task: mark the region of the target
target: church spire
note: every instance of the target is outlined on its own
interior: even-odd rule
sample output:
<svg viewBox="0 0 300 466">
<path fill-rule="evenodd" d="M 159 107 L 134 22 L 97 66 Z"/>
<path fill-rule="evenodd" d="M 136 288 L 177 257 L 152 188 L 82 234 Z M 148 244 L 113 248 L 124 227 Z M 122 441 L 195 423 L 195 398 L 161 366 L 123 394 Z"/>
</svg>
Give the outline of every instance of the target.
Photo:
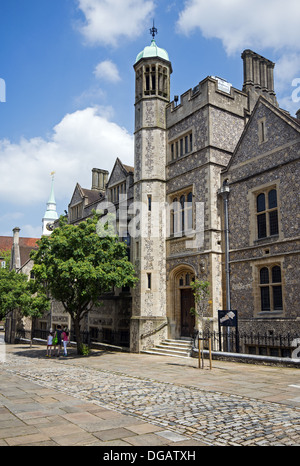
<svg viewBox="0 0 300 466">
<path fill-rule="evenodd" d="M 56 204 L 54 190 L 54 178 L 55 172 L 51 172 L 51 176 L 52 178 L 50 195 L 47 204 L 46 212 L 45 212 L 42 223 L 43 223 L 43 228 L 42 235 L 50 235 L 52 230 L 51 226 L 54 222 L 54 221 L 58 219 L 58 215 L 56 211 Z"/>
</svg>

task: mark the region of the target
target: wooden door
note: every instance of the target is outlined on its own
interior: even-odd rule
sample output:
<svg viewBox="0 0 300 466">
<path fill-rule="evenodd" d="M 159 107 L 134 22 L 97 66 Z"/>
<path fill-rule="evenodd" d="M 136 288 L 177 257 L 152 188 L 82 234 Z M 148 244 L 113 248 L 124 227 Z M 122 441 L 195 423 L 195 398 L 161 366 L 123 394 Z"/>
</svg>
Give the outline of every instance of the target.
<svg viewBox="0 0 300 466">
<path fill-rule="evenodd" d="M 194 297 L 192 290 L 188 288 L 186 289 L 181 289 L 181 336 L 188 337 L 192 337 L 194 332 L 195 322 L 195 316 L 190 313 L 190 309 L 195 306 Z"/>
</svg>

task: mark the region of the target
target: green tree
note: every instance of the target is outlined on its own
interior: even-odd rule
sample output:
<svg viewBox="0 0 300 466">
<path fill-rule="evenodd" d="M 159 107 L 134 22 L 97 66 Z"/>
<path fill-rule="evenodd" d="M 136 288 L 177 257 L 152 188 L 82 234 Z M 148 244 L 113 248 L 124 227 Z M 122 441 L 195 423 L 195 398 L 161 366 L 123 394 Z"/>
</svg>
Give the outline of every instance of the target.
<svg viewBox="0 0 300 466">
<path fill-rule="evenodd" d="M 129 261 L 127 257 L 127 247 L 113 232 L 109 221 L 101 222 L 98 214 L 76 225 L 67 224 L 66 218 L 60 217 L 60 226 L 54 230 L 50 236 L 41 238 L 38 242 L 39 249 L 31 253 L 31 257 L 34 261 L 35 286 L 44 286 L 51 297 L 62 303 L 65 312 L 69 313 L 73 324 L 77 343 L 78 354 L 82 354 L 83 348 L 80 330 L 80 324 L 85 315 L 94 308 L 100 305 L 103 293 L 111 290 L 113 286 L 117 287 L 128 286 L 133 287 L 136 281 L 133 265 Z"/>
<path fill-rule="evenodd" d="M 201 281 L 196 279 L 191 285 L 195 299 L 195 308 L 190 308 L 190 312 L 194 315 L 200 320 L 203 332 L 204 329 L 204 319 L 209 303 L 208 299 L 210 292 L 209 288 L 211 284 L 207 281 Z"/>
<path fill-rule="evenodd" d="M 32 282 L 28 281 L 28 277 L 22 273 L 18 273 L 14 270 L 11 270 L 8 267 L 0 269 L 0 319 L 4 318 L 12 311 L 19 309 L 23 316 L 40 317 L 48 307 L 49 303 L 44 293 L 36 290 L 34 293 L 32 286 Z"/>
</svg>

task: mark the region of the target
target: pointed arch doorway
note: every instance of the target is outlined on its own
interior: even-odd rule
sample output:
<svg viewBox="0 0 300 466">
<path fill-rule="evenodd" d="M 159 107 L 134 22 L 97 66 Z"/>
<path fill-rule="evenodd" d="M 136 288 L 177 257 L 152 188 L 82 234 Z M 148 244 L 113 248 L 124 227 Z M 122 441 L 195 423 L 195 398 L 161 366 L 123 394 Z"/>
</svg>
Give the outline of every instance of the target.
<svg viewBox="0 0 300 466">
<path fill-rule="evenodd" d="M 190 309 L 194 307 L 195 303 L 193 291 L 191 285 L 195 277 L 194 270 L 189 266 L 184 265 L 178 267 L 171 273 L 170 280 L 170 306 L 169 310 L 170 320 L 173 324 L 173 338 L 192 337 L 194 333 L 195 325 L 195 316 L 191 314 Z"/>
</svg>

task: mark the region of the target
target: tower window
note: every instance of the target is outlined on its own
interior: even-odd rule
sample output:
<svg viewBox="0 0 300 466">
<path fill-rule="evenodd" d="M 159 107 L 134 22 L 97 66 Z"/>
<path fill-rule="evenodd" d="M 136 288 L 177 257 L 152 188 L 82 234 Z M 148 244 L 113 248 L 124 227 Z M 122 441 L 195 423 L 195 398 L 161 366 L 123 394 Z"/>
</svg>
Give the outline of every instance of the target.
<svg viewBox="0 0 300 466">
<path fill-rule="evenodd" d="M 151 289 L 151 284 L 152 286 L 151 281 L 151 273 L 147 273 L 147 285 L 148 289 Z"/>
</svg>

